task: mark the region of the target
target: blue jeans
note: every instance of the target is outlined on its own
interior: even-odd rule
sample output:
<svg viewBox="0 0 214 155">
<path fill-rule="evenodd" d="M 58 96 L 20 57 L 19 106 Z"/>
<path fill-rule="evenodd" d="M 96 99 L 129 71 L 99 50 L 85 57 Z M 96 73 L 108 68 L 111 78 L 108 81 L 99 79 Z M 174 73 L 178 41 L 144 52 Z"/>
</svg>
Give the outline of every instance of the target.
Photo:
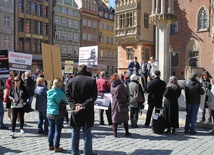
<svg viewBox="0 0 214 155">
<path fill-rule="evenodd" d="M 4 114 L 4 110 L 3 101 L 0 100 L 0 128 L 4 126 L 3 122 Z"/>
<path fill-rule="evenodd" d="M 190 132 L 188 131 L 193 132 L 195 131 L 195 125 L 197 118 L 198 111 L 199 107 L 199 104 L 186 104 L 186 114 L 187 112 L 186 116 L 185 129 L 184 127 L 185 131 L 186 132 Z"/>
<path fill-rule="evenodd" d="M 55 119 L 52 119 L 48 118 L 50 128 L 48 134 L 48 141 L 49 147 L 54 146 L 55 149 L 59 148 L 60 144 L 61 132 L 63 124 L 63 122 L 64 118 L 53 120 Z M 53 143 L 54 140 L 54 145 Z"/>
<path fill-rule="evenodd" d="M 37 132 L 42 133 L 48 133 L 48 120 L 46 116 L 46 111 L 40 111 L 38 112 L 39 114 L 38 127 L 39 131 Z M 44 123 L 44 130 L 43 127 L 43 121 Z"/>
<path fill-rule="evenodd" d="M 82 127 L 82 129 L 84 135 L 83 140 L 84 138 L 84 155 L 91 155 L 93 154 L 92 149 L 92 140 L 91 127 Z M 72 132 L 71 139 L 72 137 L 71 153 L 73 155 L 79 155 L 79 145 L 80 133 L 80 129 L 81 127 L 74 127 L 72 128 Z"/>
</svg>

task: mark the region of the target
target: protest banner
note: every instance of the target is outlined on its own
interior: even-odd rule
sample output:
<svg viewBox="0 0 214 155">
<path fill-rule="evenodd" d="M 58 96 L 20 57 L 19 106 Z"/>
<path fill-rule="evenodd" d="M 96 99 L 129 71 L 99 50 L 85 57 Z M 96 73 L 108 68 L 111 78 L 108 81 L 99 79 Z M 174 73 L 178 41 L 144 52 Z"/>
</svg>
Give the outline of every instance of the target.
<svg viewBox="0 0 214 155">
<path fill-rule="evenodd" d="M 88 66 L 89 67 L 97 66 L 98 64 L 98 46 L 89 46 L 87 47 L 80 47 L 79 50 L 79 65 L 82 65 L 83 64 Z"/>
<path fill-rule="evenodd" d="M 97 100 L 95 101 L 94 106 L 95 108 L 100 109 L 108 110 L 109 106 L 110 103 L 111 105 L 111 93 L 106 93 L 98 92 Z"/>
<path fill-rule="evenodd" d="M 74 63 L 74 61 L 65 61 L 64 69 L 64 73 L 73 73 Z"/>
</svg>

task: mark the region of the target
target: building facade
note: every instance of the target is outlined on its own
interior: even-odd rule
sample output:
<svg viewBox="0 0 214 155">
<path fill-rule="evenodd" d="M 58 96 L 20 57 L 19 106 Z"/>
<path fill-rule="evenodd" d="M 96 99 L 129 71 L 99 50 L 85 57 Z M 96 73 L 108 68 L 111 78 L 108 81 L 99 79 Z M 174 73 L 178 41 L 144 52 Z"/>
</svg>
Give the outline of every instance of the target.
<svg viewBox="0 0 214 155">
<path fill-rule="evenodd" d="M 58 46 L 60 47 L 62 62 L 66 60 L 70 60 L 75 62 L 76 63 L 78 62 L 79 50 L 81 39 L 81 33 L 80 20 L 80 15 L 77 4 L 74 0 L 58 0 L 54 9 L 54 24 L 55 22 L 54 29 L 55 36 L 54 39 L 54 45 Z"/>
<path fill-rule="evenodd" d="M 44 1 L 38 0 L 16 0 L 14 6 L 14 32 L 14 50 L 17 52 L 32 54 L 33 56 L 33 66 L 32 70 L 35 70 L 37 68 L 42 68 L 42 54 L 41 43 L 43 43 L 52 44 L 53 32 L 52 26 L 53 24 L 53 15 L 52 9 L 53 11 L 53 5 L 55 1 L 43 0 Z"/>
<path fill-rule="evenodd" d="M 114 9 L 110 9 L 101 1 L 103 0 L 97 0 L 97 2 L 99 13 L 100 20 L 99 25 L 99 61 L 98 59 L 99 64 L 103 64 L 106 65 L 106 72 L 110 75 L 116 72 L 117 72 L 117 46 L 114 41 Z"/>
<path fill-rule="evenodd" d="M 136 0 L 128 1 L 116 0 L 115 13 L 115 26 L 114 24 L 115 31 L 114 29 L 115 35 L 115 40 L 118 45 L 118 70 L 119 74 L 123 74 L 124 72 L 128 70 L 128 65 L 132 60 L 133 56 L 139 57 L 138 58 L 138 62 L 141 63 L 141 59 L 148 60 L 149 60 L 150 56 L 155 56 L 154 47 L 154 26 L 149 23 L 149 17 L 151 13 L 152 7 L 152 1 L 142 0 Z"/>
<path fill-rule="evenodd" d="M 13 51 L 14 49 L 14 1 L 12 0 L 0 0 L 0 50 L 4 50 L 5 49 Z"/>
<path fill-rule="evenodd" d="M 173 47 L 173 51 L 171 54 L 171 63 L 172 61 L 171 68 L 172 74 L 176 76 L 180 79 L 185 79 L 185 75 L 186 73 L 185 69 L 188 65 L 194 68 L 201 68 L 209 72 L 214 77 L 214 71 L 213 67 L 214 61 L 214 50 L 213 46 L 214 40 L 214 1 L 212 0 L 194 1 L 190 1 L 176 0 L 174 6 L 175 15 L 177 15 L 177 23 L 171 26 L 171 46 Z"/>
</svg>

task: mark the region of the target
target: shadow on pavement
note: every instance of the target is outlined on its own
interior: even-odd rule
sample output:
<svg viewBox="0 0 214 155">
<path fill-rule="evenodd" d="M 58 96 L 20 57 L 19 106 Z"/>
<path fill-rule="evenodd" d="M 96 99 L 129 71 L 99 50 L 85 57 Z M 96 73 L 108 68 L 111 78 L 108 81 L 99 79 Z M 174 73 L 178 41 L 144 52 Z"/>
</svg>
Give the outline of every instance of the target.
<svg viewBox="0 0 214 155">
<path fill-rule="evenodd" d="M 10 153 L 14 154 L 15 153 L 21 153 L 23 151 L 18 150 L 14 150 L 4 147 L 0 146 L 0 154 Z"/>
</svg>

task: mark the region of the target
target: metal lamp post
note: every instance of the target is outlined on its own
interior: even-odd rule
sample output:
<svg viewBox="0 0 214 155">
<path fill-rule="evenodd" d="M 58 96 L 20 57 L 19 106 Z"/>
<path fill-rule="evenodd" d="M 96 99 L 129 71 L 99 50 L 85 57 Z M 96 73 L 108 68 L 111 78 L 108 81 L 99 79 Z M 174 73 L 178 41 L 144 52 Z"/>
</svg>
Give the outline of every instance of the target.
<svg viewBox="0 0 214 155">
<path fill-rule="evenodd" d="M 176 21 L 177 19 L 175 15 L 174 14 L 174 0 L 152 0 L 152 11 L 150 17 L 150 22 L 155 25 L 156 25 L 156 50 L 158 63 L 159 69 L 161 72 L 161 78 L 165 81 L 167 81 L 170 75 L 170 71 L 169 67 L 170 63 L 169 56 L 169 45 L 170 29 L 170 25 Z M 168 2 L 167 4 L 165 3 Z"/>
</svg>

